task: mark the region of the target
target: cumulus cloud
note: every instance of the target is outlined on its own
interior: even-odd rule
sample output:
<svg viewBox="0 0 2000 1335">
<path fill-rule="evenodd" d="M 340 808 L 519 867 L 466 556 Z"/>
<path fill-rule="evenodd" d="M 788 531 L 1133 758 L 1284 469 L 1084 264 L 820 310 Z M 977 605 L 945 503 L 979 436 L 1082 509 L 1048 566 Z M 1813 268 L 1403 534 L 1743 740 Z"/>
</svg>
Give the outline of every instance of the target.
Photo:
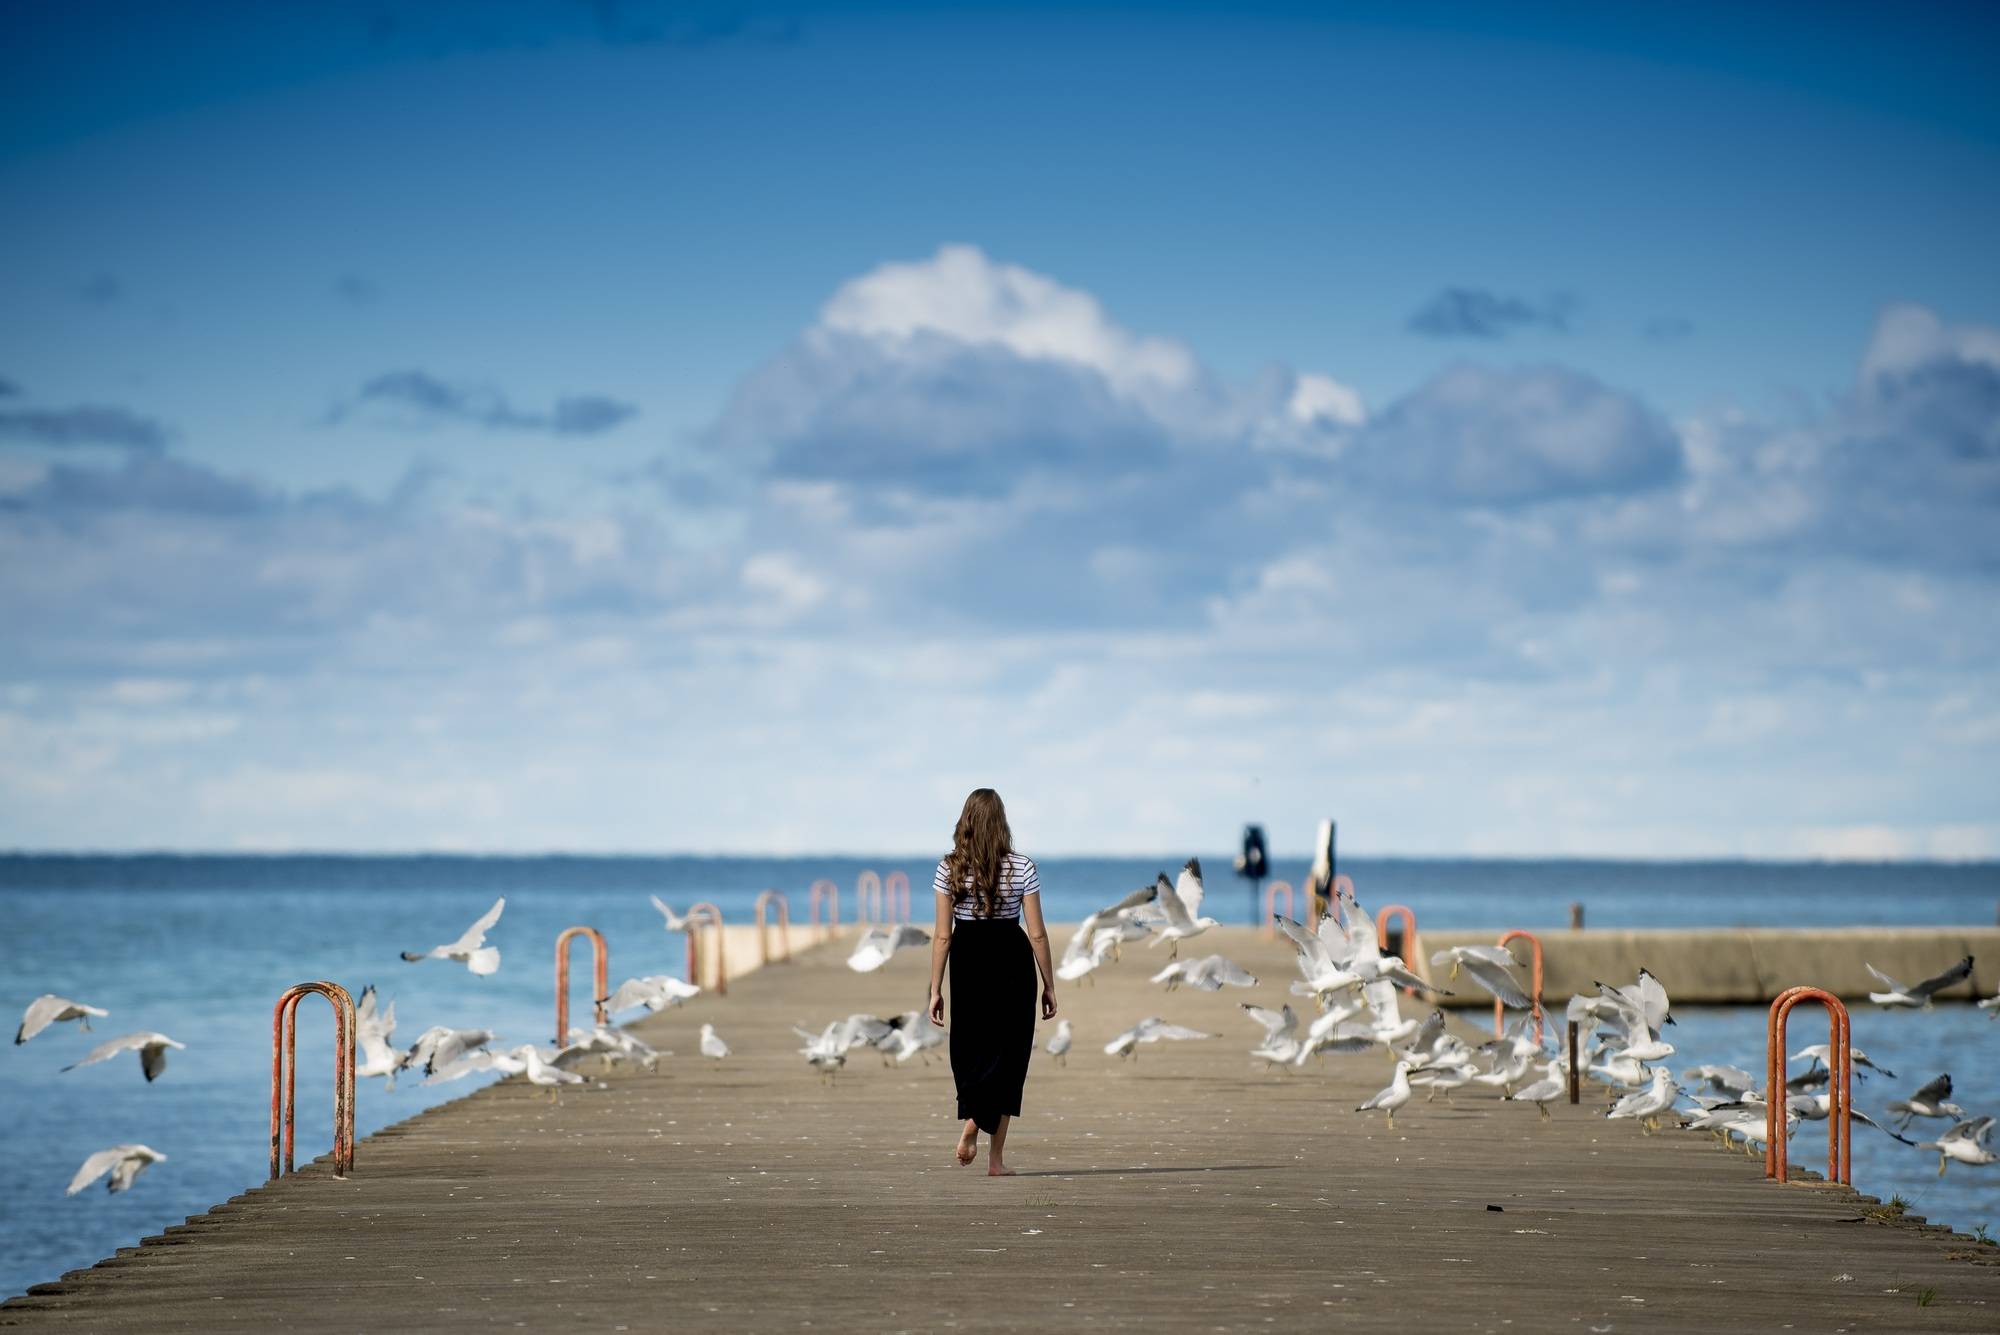
<svg viewBox="0 0 2000 1335">
<path fill-rule="evenodd" d="M 589 436 L 611 431 L 637 414 L 637 407 L 599 394 L 561 396 L 550 410 L 543 412 L 515 409 L 501 394 L 485 386 L 447 381 L 420 370 L 386 372 L 365 382 L 350 403 L 335 406 L 328 419 L 335 423 L 363 411 L 376 410 L 398 420 L 426 425 L 455 422 L 495 430 L 533 432 L 564 436 Z"/>
<path fill-rule="evenodd" d="M 1408 327 L 1413 333 L 1436 338 L 1498 339 L 1525 330 L 1538 328 L 1567 333 L 1574 300 L 1560 296 L 1540 302 L 1472 287 L 1446 287 L 1408 319 Z"/>
<path fill-rule="evenodd" d="M 1555 366 L 1503 370 L 1467 364 L 1449 369 L 1394 404 L 1360 433 L 1342 464 L 1363 481 L 1399 494 L 1467 505 L 1514 505 L 1546 500 L 1643 491 L 1673 482 L 1681 473 L 1680 445 L 1674 430 L 1645 404 L 1582 373 Z"/>
</svg>

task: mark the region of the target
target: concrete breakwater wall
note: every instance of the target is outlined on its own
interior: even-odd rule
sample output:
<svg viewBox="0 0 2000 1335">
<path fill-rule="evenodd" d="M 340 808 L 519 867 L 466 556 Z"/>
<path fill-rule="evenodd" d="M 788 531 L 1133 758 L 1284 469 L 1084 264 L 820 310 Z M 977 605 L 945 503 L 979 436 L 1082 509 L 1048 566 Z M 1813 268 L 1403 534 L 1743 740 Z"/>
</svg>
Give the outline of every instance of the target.
<svg viewBox="0 0 2000 1335">
<path fill-rule="evenodd" d="M 1629 983 L 1642 966 L 1662 981 L 1676 1004 L 1766 1004 L 1788 986 L 1820 986 L 1851 1002 L 1883 987 L 1865 968 L 1869 963 L 1907 985 L 1932 977 L 1970 954 L 1976 962 L 1970 979 L 1937 994 L 1940 1001 L 1968 1001 L 1992 996 L 2000 986 L 2000 927 L 1863 927 L 1855 928 L 1750 928 L 1547 931 L 1537 933 L 1544 949 L 1544 997 L 1551 1008 L 1562 1005 L 1574 992 L 1595 993 L 1594 982 Z M 1431 953 L 1451 946 L 1495 942 L 1502 932 L 1428 932 L 1418 923 L 1418 944 L 1427 970 Z M 1470 984 L 1442 1004 L 1490 1006 L 1491 996 Z M 1519 976 L 1528 983 L 1529 943 L 1517 940 L 1511 948 L 1522 963 Z"/>
</svg>

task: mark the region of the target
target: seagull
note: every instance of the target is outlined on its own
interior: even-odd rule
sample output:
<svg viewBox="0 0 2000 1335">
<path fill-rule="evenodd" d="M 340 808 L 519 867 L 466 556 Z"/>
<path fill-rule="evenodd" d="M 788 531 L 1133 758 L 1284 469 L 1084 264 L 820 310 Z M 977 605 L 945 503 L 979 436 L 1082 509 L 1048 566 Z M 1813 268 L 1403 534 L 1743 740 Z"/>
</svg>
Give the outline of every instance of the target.
<svg viewBox="0 0 2000 1335">
<path fill-rule="evenodd" d="M 1055 1031 L 1046 1044 L 1046 1049 L 1056 1064 L 1066 1065 L 1066 1055 L 1073 1045 L 1073 1033 L 1070 1018 L 1064 1017 L 1059 1021 Z"/>
<path fill-rule="evenodd" d="M 658 975 L 626 979 L 607 997 L 598 999 L 609 1015 L 643 1006 L 651 1013 L 676 1006 L 700 993 L 699 987 L 669 975 Z"/>
<path fill-rule="evenodd" d="M 1448 996 L 1453 994 L 1411 972 L 1399 957 L 1380 953 L 1371 927 L 1366 932 L 1365 941 L 1359 927 L 1344 932 L 1332 914 L 1322 920 L 1318 932 L 1310 932 L 1289 917 L 1273 914 L 1273 921 L 1294 944 L 1304 984 L 1293 984 L 1294 993 L 1323 997 L 1348 988 L 1364 988 L 1378 980 Z"/>
<path fill-rule="evenodd" d="M 1213 1035 L 1184 1026 L 1166 1023 L 1158 1016 L 1144 1019 L 1106 1044 L 1103 1051 L 1109 1056 L 1136 1056 L 1136 1045 L 1166 1040 L 1190 1040 L 1211 1038 Z"/>
<path fill-rule="evenodd" d="M 1411 1087 L 1409 1081 L 1409 1062 L 1397 1061 L 1390 1085 L 1371 1096 L 1357 1108 L 1356 1112 L 1380 1109 L 1385 1112 L 1388 1129 L 1393 1132 L 1393 1112 L 1408 1103 L 1411 1097 Z"/>
<path fill-rule="evenodd" d="M 1640 1120 L 1648 1134 L 1657 1129 L 1659 1116 L 1672 1108 L 1681 1091 L 1665 1066 L 1653 1070 L 1651 1085 L 1646 1089 L 1621 1097 L 1605 1115 L 1612 1119 L 1630 1118 Z"/>
<path fill-rule="evenodd" d="M 1996 992 L 1995 996 L 1981 1000 L 1976 1003 L 1978 1009 L 1987 1011 L 1989 1020 L 2000 1019 L 2000 992 Z"/>
<path fill-rule="evenodd" d="M 689 924 L 686 916 L 677 913 L 656 895 L 651 895 L 650 900 L 653 906 L 664 918 L 664 930 L 670 932 L 687 930 Z"/>
<path fill-rule="evenodd" d="M 660 1053 L 626 1030 L 601 1025 L 588 1030 L 572 1028 L 568 1031 L 565 1044 L 554 1056 L 553 1063 L 560 1066 L 594 1054 L 612 1062 L 627 1060 L 636 1061 L 648 1071 L 656 1068 Z"/>
<path fill-rule="evenodd" d="M 69 1021 L 77 1021 L 83 1031 L 90 1031 L 89 1016 L 105 1017 L 109 1011 L 50 994 L 42 994 L 31 1001 L 24 1013 L 14 1041 L 17 1045 L 25 1043 L 53 1023 Z"/>
<path fill-rule="evenodd" d="M 1803 1094 L 1789 1095 L 1786 1100 L 1787 1111 L 1802 1121 L 1824 1121 L 1830 1114 L 1831 1096 L 1825 1092 L 1817 1095 Z M 1907 1145 L 1915 1146 L 1915 1142 L 1874 1120 L 1860 1109 L 1850 1107 L 1849 1114 L 1854 1121 L 1881 1131 L 1885 1134 Z"/>
<path fill-rule="evenodd" d="M 1830 1067 L 1828 1044 L 1822 1043 L 1805 1047 L 1789 1056 L 1788 1063 L 1808 1059 L 1817 1067 Z M 1895 1072 L 1875 1064 L 1862 1050 L 1849 1046 L 1849 1055 L 1856 1066 L 1868 1068 L 1890 1078 L 1895 1078 Z"/>
<path fill-rule="evenodd" d="M 421 1083 L 427 1086 L 454 1081 L 475 1073 L 497 1071 L 503 1074 L 519 1074 L 526 1070 L 526 1063 L 519 1050 L 497 1053 L 482 1049 L 459 1050 L 447 1060 L 434 1061 L 427 1069 L 429 1073 Z"/>
<path fill-rule="evenodd" d="M 1703 1064 L 1682 1071 L 1683 1079 L 1698 1087 L 1705 1086 L 1708 1091 L 1736 1098 L 1758 1088 L 1759 1082 L 1755 1076 L 1741 1068 L 1729 1065 Z"/>
<path fill-rule="evenodd" d="M 1892 1101 L 1886 1105 L 1886 1111 L 1897 1119 L 1898 1130 L 1907 1130 L 1910 1121 L 1916 1118 L 1947 1118 L 1963 1120 L 1968 1116 L 1964 1110 L 1950 1101 L 1953 1091 L 1953 1083 L 1949 1073 L 1944 1073 L 1922 1086 L 1906 1100 Z"/>
<path fill-rule="evenodd" d="M 127 1190 L 146 1167 L 153 1163 L 166 1161 L 167 1156 L 142 1144 L 123 1144 L 94 1152 L 82 1163 L 66 1189 L 66 1194 L 73 1196 L 109 1172 L 108 1192 L 117 1193 Z"/>
<path fill-rule="evenodd" d="M 1990 1116 L 1957 1122 L 1934 1142 L 1921 1143 L 1917 1147 L 1921 1149 L 1936 1149 L 1939 1153 L 1939 1177 L 1944 1175 L 1948 1161 L 1953 1160 L 1976 1166 L 1994 1163 L 2000 1156 L 1991 1148 L 1990 1141 L 1995 1119 Z"/>
<path fill-rule="evenodd" d="M 846 962 L 856 972 L 873 972 L 882 968 L 898 949 L 929 944 L 932 938 L 926 930 L 911 924 L 903 924 L 892 927 L 872 927 L 864 931 Z"/>
<path fill-rule="evenodd" d="M 1115 903 L 1095 911 L 1085 918 L 1067 944 L 1057 968 L 1057 977 L 1065 982 L 1082 978 L 1115 954 L 1128 929 L 1142 936 L 1151 930 L 1137 916 L 1156 899 L 1158 891 L 1156 884 L 1149 884 L 1134 891 Z"/>
<path fill-rule="evenodd" d="M 793 1032 L 807 1042 L 800 1052 L 821 1075 L 828 1078 L 845 1064 L 847 1051 L 855 1047 L 872 1044 L 891 1031 L 887 1022 L 868 1014 L 857 1014 L 829 1023 L 819 1035 L 798 1026 L 793 1027 Z"/>
<path fill-rule="evenodd" d="M 429 959 L 443 959 L 465 963 L 472 974 L 483 976 L 494 974 L 499 967 L 500 953 L 497 947 L 484 946 L 485 935 L 498 921 L 504 909 L 505 900 L 502 896 L 470 927 L 455 941 L 437 946 L 426 952 L 402 951 L 403 960 L 414 963 Z"/>
<path fill-rule="evenodd" d="M 376 989 L 372 984 L 365 987 L 356 1007 L 356 1041 L 360 1058 L 353 1073 L 359 1078 L 385 1077 L 385 1088 L 393 1089 L 395 1076 L 403 1063 L 403 1053 L 388 1042 L 396 1027 L 393 999 L 378 1015 Z"/>
<path fill-rule="evenodd" d="M 1568 1086 L 1563 1060 L 1556 1058 L 1546 1064 L 1543 1077 L 1508 1094 L 1503 1094 L 1503 1098 L 1513 1101 L 1522 1101 L 1535 1103 L 1542 1120 L 1552 1120 L 1548 1108 L 1548 1104 L 1566 1095 Z"/>
<path fill-rule="evenodd" d="M 1531 1000 L 1512 972 L 1513 958 L 1505 948 L 1497 946 L 1467 945 L 1448 948 L 1434 953 L 1430 962 L 1434 968 L 1450 965 L 1451 971 L 1447 981 L 1455 980 L 1462 969 L 1477 983 L 1509 1008 L 1530 1009 Z"/>
<path fill-rule="evenodd" d="M 1195 936 L 1220 923 L 1217 919 L 1198 915 L 1203 892 L 1199 860 L 1191 857 L 1186 863 L 1176 883 L 1170 884 L 1164 872 L 1159 873 L 1155 885 L 1158 907 L 1165 913 L 1166 925 L 1155 939 L 1154 944 L 1164 941 L 1170 945 L 1170 957 L 1177 956 L 1178 941 Z"/>
<path fill-rule="evenodd" d="M 1198 960 L 1190 961 L 1173 960 L 1149 981 L 1163 983 L 1169 992 L 1182 983 L 1197 990 L 1213 992 L 1225 986 L 1248 987 L 1255 986 L 1258 980 L 1246 970 L 1219 954 L 1212 954 Z"/>
<path fill-rule="evenodd" d="M 1264 1037 L 1250 1055 L 1254 1058 L 1263 1058 L 1268 1065 L 1293 1063 L 1298 1059 L 1300 1046 L 1297 1036 L 1298 1020 L 1293 1008 L 1287 1003 L 1278 1011 L 1249 1003 L 1239 1003 L 1249 1017 L 1264 1029 Z"/>
<path fill-rule="evenodd" d="M 1616 988 L 1601 982 L 1596 983 L 1601 999 L 1613 1008 L 1614 1014 L 1603 1022 L 1615 1030 L 1623 1030 L 1622 1040 L 1614 1050 L 1617 1055 L 1643 1063 L 1662 1060 L 1675 1052 L 1674 1046 L 1659 1039 L 1664 1025 L 1673 1023 L 1666 991 L 1656 978 L 1642 967 L 1637 982 Z"/>
<path fill-rule="evenodd" d="M 1968 978 L 1973 970 L 1973 956 L 1967 955 L 1949 969 L 1914 985 L 1906 986 L 1864 961 L 1866 969 L 1889 990 L 1882 992 L 1868 993 L 1870 1001 L 1883 1007 L 1931 1008 L 1934 994 Z"/>
<path fill-rule="evenodd" d="M 713 1023 L 703 1023 L 700 1032 L 700 1050 L 702 1055 L 713 1060 L 722 1060 L 731 1054 L 727 1044 L 716 1032 Z"/>
<path fill-rule="evenodd" d="M 944 1029 L 931 1023 L 925 1011 L 913 1010 L 901 1014 L 887 1021 L 887 1027 L 872 1045 L 888 1059 L 900 1065 L 913 1056 L 919 1056 L 926 1065 L 929 1061 L 928 1050 L 948 1042 L 948 1034 Z"/>
<path fill-rule="evenodd" d="M 184 1050 L 186 1045 L 157 1032 L 139 1032 L 121 1036 L 99 1044 L 80 1060 L 61 1069 L 65 1072 L 107 1060 L 124 1051 L 138 1050 L 142 1070 L 149 1084 L 165 1070 L 167 1048 Z"/>
<path fill-rule="evenodd" d="M 512 1054 L 524 1064 L 521 1072 L 530 1084 L 548 1088 L 550 1101 L 555 1101 L 558 1086 L 591 1083 L 586 1077 L 559 1067 L 551 1063 L 537 1046 L 530 1044 L 517 1047 Z"/>
<path fill-rule="evenodd" d="M 492 1031 L 481 1029 L 454 1030 L 444 1026 L 433 1026 L 424 1031 L 400 1059 L 400 1070 L 418 1066 L 428 1075 L 434 1074 L 441 1068 L 453 1064 L 469 1053 L 486 1047 L 496 1037 Z"/>
</svg>

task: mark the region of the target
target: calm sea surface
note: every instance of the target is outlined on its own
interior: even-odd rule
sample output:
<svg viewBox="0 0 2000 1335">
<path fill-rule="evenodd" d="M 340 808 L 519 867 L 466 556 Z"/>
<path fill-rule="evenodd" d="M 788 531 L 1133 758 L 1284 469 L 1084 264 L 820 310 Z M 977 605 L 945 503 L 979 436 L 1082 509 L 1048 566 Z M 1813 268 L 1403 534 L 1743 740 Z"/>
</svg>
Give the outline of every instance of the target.
<svg viewBox="0 0 2000 1335">
<path fill-rule="evenodd" d="M 854 878 L 863 867 L 909 874 L 921 921 L 934 860 L 880 858 L 0 857 L 0 1019 L 11 1026 L 32 996 L 49 991 L 110 1009 L 91 1036 L 66 1023 L 0 1057 L 0 1295 L 89 1263 L 260 1181 L 267 1165 L 269 1007 L 282 988 L 306 978 L 337 978 L 356 992 L 371 981 L 396 1002 L 402 1043 L 433 1023 L 494 1028 L 507 1043 L 548 1040 L 551 940 L 564 925 L 589 921 L 613 942 L 613 978 L 682 970 L 681 938 L 663 933 L 648 892 L 680 908 L 706 898 L 743 923 L 759 891 L 780 888 L 803 921 L 809 883 L 823 876 L 841 885 L 843 916 L 852 920 Z M 1408 903 L 1428 928 L 1562 927 L 1571 901 L 1583 901 L 1592 927 L 1992 924 L 2000 897 L 2000 864 L 1892 866 L 1711 863 L 1481 862 L 1342 859 L 1364 904 Z M 1868 1112 L 1945 1069 L 1955 1075 L 1959 1102 L 1976 1113 L 2000 1111 L 2000 1026 L 1968 1006 L 1947 1006 L 1926 1014 L 1857 1012 L 1854 1041 L 1900 1076 L 1862 1084 L 1856 1101 Z M 1856 1185 L 1961 1228 L 2000 1224 L 2000 1166 L 1935 1177 L 1935 1159 L 1856 1127 Z M 1177 859 L 1043 859 L 1045 912 L 1067 922 L 1177 866 Z M 1671 1037 L 1688 1061 L 1730 1061 L 1754 1071 L 1761 1056 L 1762 1012 L 1687 1008 Z M 326 1150 L 325 1005 L 314 999 L 302 1011 L 299 1150 L 301 1160 Z M 501 972 L 480 980 L 449 964 L 404 965 L 396 953 L 452 940 L 501 893 L 508 910 L 489 940 L 504 952 Z M 72 1172 L 91 1151 L 134 1140 L 169 1154 L 125 1194 L 62 1194 Z M 134 1056 L 63 1074 L 92 1041 L 137 1030 L 158 1030 L 189 1044 L 154 1085 L 141 1079 Z M 392 1094 L 363 1081 L 357 1119 L 361 1135 L 471 1089 L 476 1080 L 425 1089 L 407 1080 Z M 1225 921 L 1253 922 L 1256 906 L 1220 854 L 1209 858 L 1209 912 Z M 1796 1139 L 1795 1161 L 1814 1164 L 1823 1134 L 1810 1127 Z M 1296 884 L 1305 865 L 1280 859 L 1273 870 Z"/>
</svg>

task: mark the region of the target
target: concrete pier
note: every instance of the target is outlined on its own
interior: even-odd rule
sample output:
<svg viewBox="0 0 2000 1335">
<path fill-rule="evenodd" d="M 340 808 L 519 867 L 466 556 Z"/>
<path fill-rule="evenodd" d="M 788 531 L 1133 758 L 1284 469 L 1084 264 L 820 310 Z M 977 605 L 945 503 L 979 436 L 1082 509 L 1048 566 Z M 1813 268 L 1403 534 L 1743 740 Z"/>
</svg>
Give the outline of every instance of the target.
<svg viewBox="0 0 2000 1335">
<path fill-rule="evenodd" d="M 865 1050 L 828 1086 L 799 1059 L 789 1026 L 920 1005 L 926 956 L 910 951 L 873 976 L 846 970 L 839 945 L 733 979 L 729 994 L 646 1020 L 637 1031 L 673 1055 L 654 1073 L 614 1070 L 600 1086 L 557 1096 L 508 1080 L 361 1141 L 354 1178 L 334 1181 L 322 1162 L 0 1307 L 0 1326 L 100 1331 L 719 1330 L 1279 1329 L 1537 1331 L 1993 1331 L 2000 1321 L 2000 1250 L 1900 1219 L 1846 1188 L 1765 1182 L 1759 1163 L 1698 1136 L 1604 1121 L 1599 1093 L 1548 1122 L 1483 1090 L 1410 1105 L 1394 1126 L 1351 1110 L 1389 1076 L 1382 1054 L 1332 1059 L 1304 1072 L 1266 1071 L 1245 1056 L 1255 1033 L 1239 1002 L 1282 1003 L 1291 952 L 1248 929 L 1218 929 L 1190 946 L 1228 953 L 1267 980 L 1255 990 L 1169 994 L 1146 981 L 1166 952 L 1142 947 L 1061 996 L 1077 1040 L 1066 1068 L 1037 1055 L 1008 1157 L 1021 1176 L 996 1180 L 952 1163 L 952 1088 L 944 1062 L 887 1069 Z M 1113 1033 L 1154 1014 L 1220 1035 L 1213 1040 L 1147 1046 L 1128 1062 L 1101 1053 Z M 737 1053 L 721 1064 L 697 1056 L 694 1031 L 711 1019 Z M 1794 1164 L 1824 1163 L 1812 1128 L 1794 1141 Z"/>
</svg>

